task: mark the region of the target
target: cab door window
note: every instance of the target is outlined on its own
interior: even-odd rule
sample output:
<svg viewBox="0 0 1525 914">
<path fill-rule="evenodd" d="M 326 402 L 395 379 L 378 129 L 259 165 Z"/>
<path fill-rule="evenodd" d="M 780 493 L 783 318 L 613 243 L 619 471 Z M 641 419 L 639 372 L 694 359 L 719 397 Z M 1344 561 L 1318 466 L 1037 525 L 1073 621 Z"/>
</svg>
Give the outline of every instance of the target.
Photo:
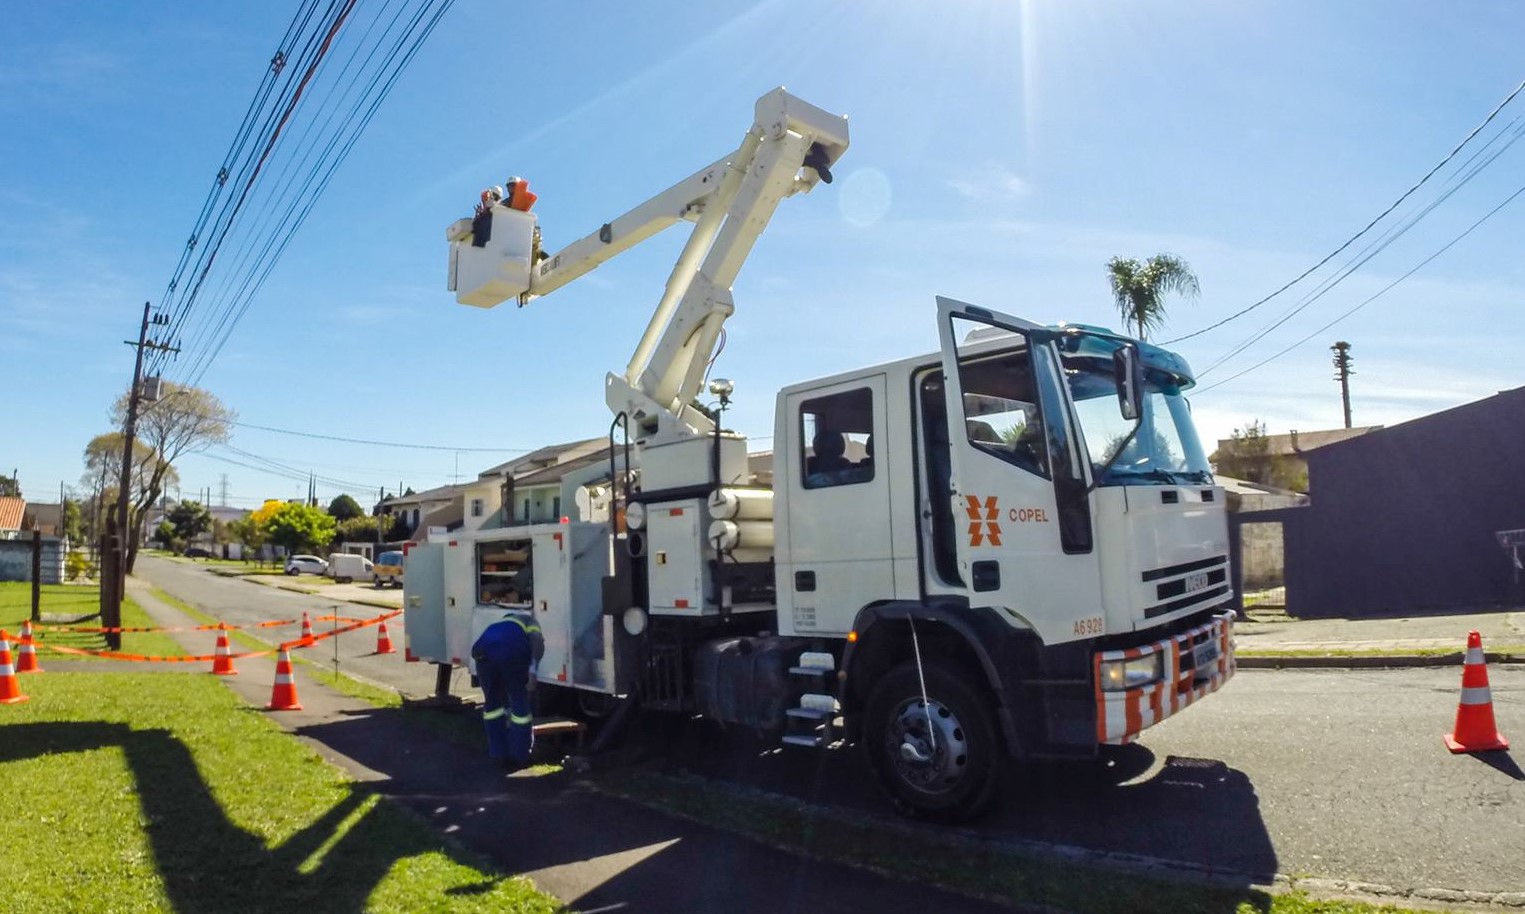
<svg viewBox="0 0 1525 914">
<path fill-rule="evenodd" d="M 999 343 L 987 345 L 976 336 L 960 347 L 959 370 L 965 434 L 971 446 L 1032 473 L 1051 479 L 1049 450 L 1035 382 L 1031 350 L 1026 337 L 1014 334 L 1002 336 Z"/>
</svg>

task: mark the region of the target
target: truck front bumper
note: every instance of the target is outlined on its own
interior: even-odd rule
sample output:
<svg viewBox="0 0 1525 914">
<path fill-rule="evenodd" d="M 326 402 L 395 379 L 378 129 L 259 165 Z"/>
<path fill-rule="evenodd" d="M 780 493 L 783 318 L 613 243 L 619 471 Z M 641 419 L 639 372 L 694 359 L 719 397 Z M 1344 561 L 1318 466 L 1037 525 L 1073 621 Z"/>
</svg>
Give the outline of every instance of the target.
<svg viewBox="0 0 1525 914">
<path fill-rule="evenodd" d="M 1123 744 L 1131 742 L 1146 728 L 1161 721 L 1218 689 L 1234 674 L 1236 668 L 1232 635 L 1234 613 L 1229 611 L 1214 616 L 1203 624 L 1164 639 L 1139 647 L 1099 652 L 1093 655 L 1093 678 L 1096 710 L 1097 742 L 1105 744 Z M 1107 691 L 1102 689 L 1102 663 L 1138 659 L 1156 653 L 1162 656 L 1163 676 L 1157 681 L 1130 689 Z"/>
</svg>

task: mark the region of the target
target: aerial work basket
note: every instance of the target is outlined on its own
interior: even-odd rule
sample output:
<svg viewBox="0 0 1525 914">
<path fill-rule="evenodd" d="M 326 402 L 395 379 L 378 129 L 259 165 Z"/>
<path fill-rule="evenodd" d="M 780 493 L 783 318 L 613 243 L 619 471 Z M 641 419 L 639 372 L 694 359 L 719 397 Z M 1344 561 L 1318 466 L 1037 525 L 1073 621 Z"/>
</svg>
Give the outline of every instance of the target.
<svg viewBox="0 0 1525 914">
<path fill-rule="evenodd" d="M 450 272 L 448 289 L 455 291 L 458 303 L 489 308 L 528 292 L 535 245 L 536 217 L 529 212 L 536 199 L 523 179 L 510 179 L 506 191 L 497 187 L 484 190 L 475 217 L 459 219 L 447 229 L 447 239 L 450 243 Z"/>
</svg>

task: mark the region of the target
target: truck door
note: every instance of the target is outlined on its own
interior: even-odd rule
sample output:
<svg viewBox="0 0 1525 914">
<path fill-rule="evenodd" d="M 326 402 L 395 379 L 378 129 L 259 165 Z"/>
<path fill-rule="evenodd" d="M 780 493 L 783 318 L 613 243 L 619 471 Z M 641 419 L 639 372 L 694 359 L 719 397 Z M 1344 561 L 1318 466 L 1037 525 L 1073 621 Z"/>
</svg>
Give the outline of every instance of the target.
<svg viewBox="0 0 1525 914">
<path fill-rule="evenodd" d="M 888 456 L 895 443 L 887 438 L 885 375 L 877 374 L 785 396 L 787 428 L 781 451 L 775 453 L 776 488 L 787 492 L 787 548 L 781 555 L 778 578 L 781 631 L 845 634 L 859 610 L 868 603 L 894 597 L 889 466 Z"/>
<path fill-rule="evenodd" d="M 408 655 L 427 662 L 451 663 L 446 636 L 446 602 L 443 557 L 443 547 L 437 543 L 425 543 L 410 547 L 406 555 L 406 573 L 404 577 L 404 623 L 405 645 Z"/>
<path fill-rule="evenodd" d="M 952 300 L 938 298 L 950 473 L 946 493 L 950 500 L 958 581 L 973 606 L 995 607 L 1026 622 L 1049 644 L 1098 635 L 1104 631 L 1099 575 L 1088 493 L 1089 470 L 1052 339 L 1052 332 L 1031 323 Z"/>
</svg>

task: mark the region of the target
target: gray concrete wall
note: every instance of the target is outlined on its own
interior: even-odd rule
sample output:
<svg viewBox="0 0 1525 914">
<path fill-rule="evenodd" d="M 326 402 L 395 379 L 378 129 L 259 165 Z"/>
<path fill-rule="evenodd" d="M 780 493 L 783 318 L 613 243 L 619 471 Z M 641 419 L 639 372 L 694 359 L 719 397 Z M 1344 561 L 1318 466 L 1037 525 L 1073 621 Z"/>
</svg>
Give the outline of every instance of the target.
<svg viewBox="0 0 1525 914">
<path fill-rule="evenodd" d="M 15 540 L 0 540 L 0 581 L 31 581 L 33 543 L 30 534 L 23 534 L 23 538 Z M 58 584 L 64 582 L 64 562 L 65 552 L 62 539 L 51 537 L 42 537 L 41 584 Z"/>
</svg>

